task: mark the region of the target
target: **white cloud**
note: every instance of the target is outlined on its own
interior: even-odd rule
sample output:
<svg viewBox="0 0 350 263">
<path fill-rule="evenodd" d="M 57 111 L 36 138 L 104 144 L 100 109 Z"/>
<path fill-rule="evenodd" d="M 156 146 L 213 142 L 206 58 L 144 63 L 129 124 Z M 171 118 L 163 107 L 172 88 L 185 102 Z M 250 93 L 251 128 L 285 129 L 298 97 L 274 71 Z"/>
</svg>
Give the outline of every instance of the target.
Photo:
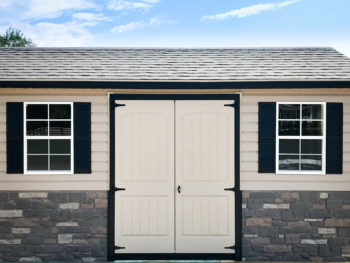
<svg viewBox="0 0 350 263">
<path fill-rule="evenodd" d="M 228 12 L 212 15 L 203 16 L 200 20 L 222 20 L 230 18 L 241 18 L 253 15 L 261 14 L 259 13 L 263 12 L 276 10 L 281 8 L 295 3 L 299 1 L 300 0 L 289 0 L 291 1 L 286 1 L 278 3 L 273 3 L 259 4 L 246 7 L 239 9 L 235 9 Z"/>
<path fill-rule="evenodd" d="M 24 14 L 24 18 L 28 19 L 29 18 L 35 19 L 52 18 L 56 18 L 62 15 L 63 12 L 67 10 L 75 10 L 92 9 L 96 9 L 97 5 L 93 1 L 89 0 L 31 0 L 27 2 L 24 2 L 27 7 L 27 9 Z"/>
<path fill-rule="evenodd" d="M 74 13 L 72 16 L 72 18 L 80 20 L 91 21 L 108 21 L 111 19 L 107 17 L 100 13 L 99 14 L 83 12 L 79 12 L 81 13 Z"/>
<path fill-rule="evenodd" d="M 141 22 L 130 22 L 130 23 L 123 25 L 116 26 L 112 28 L 111 32 L 114 33 L 124 33 L 128 31 L 132 31 L 143 27 L 145 26 L 145 23 Z"/>
<path fill-rule="evenodd" d="M 150 20 L 146 21 L 131 22 L 127 24 L 123 25 L 119 25 L 112 28 L 111 32 L 114 33 L 123 33 L 147 27 L 149 27 L 164 24 L 168 24 L 173 22 L 169 20 L 162 20 L 158 18 L 151 18 Z"/>
<path fill-rule="evenodd" d="M 1 0 L 0 3 L 0 8 L 3 8 L 1 9 L 10 7 L 14 4 L 14 0 Z"/>
<path fill-rule="evenodd" d="M 94 38 L 85 27 L 86 25 L 73 22 L 64 23 L 60 24 L 54 23 L 42 22 L 34 25 L 28 25 L 24 31 L 26 35 L 32 39 L 38 46 L 55 47 L 62 47 L 66 46 L 72 47 L 83 46 L 93 41 Z"/>
<path fill-rule="evenodd" d="M 150 8 L 160 0 L 141 0 L 137 1 L 129 0 L 111 0 L 108 4 L 108 9 L 113 10 L 119 11 L 122 10 L 141 9 L 146 9 Z"/>
</svg>

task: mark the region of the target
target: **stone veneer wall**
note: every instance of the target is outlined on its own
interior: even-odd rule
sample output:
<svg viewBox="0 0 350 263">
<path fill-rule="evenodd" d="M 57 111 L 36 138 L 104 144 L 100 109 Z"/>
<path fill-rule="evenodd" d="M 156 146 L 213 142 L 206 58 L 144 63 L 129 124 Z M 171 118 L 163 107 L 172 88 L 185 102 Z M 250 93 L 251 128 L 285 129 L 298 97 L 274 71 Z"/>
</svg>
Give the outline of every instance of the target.
<svg viewBox="0 0 350 263">
<path fill-rule="evenodd" d="M 107 192 L 0 192 L 0 261 L 10 262 L 17 261 L 23 262 L 32 261 L 81 261 L 85 262 L 100 261 L 106 261 L 107 251 Z"/>
<path fill-rule="evenodd" d="M 247 261 L 343 261 L 350 260 L 350 192 L 253 192 L 243 191 L 243 258 Z"/>
</svg>

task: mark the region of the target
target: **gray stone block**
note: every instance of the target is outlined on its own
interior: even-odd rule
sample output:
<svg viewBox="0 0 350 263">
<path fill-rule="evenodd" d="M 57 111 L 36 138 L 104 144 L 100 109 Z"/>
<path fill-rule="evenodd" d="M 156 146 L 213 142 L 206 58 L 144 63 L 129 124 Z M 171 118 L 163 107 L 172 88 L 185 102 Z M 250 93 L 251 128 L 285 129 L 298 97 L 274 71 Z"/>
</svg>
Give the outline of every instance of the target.
<svg viewBox="0 0 350 263">
<path fill-rule="evenodd" d="M 0 204 L 2 204 L 8 202 L 8 193 L 6 192 L 0 192 Z"/>
<path fill-rule="evenodd" d="M 319 218 L 324 219 L 322 218 L 330 217 L 331 215 L 331 213 L 327 210 L 306 210 L 304 213 L 305 217 L 310 218 Z"/>
<path fill-rule="evenodd" d="M 312 192 L 308 191 L 310 192 L 301 192 L 300 197 L 301 200 L 308 202 L 312 202 L 314 203 L 318 201 L 319 199 L 319 193 L 317 192 Z"/>
<path fill-rule="evenodd" d="M 58 234 L 57 239 L 58 244 L 68 244 L 72 243 L 73 239 L 73 235 L 71 234 Z"/>
<path fill-rule="evenodd" d="M 29 234 L 30 232 L 30 228 L 12 228 L 12 234 Z"/>
<path fill-rule="evenodd" d="M 73 203 L 63 203 L 59 205 L 59 209 L 71 209 L 69 210 L 74 209 L 79 209 L 79 205 L 81 204 L 75 202 Z"/>
<path fill-rule="evenodd" d="M 250 195 L 250 199 L 255 199 L 272 198 L 278 198 L 280 197 L 280 193 L 278 192 L 251 192 Z"/>
<path fill-rule="evenodd" d="M 48 193 L 46 192 L 23 192 L 19 193 L 19 198 L 32 198 L 30 199 L 37 198 L 46 198 L 48 197 Z"/>
<path fill-rule="evenodd" d="M 85 203 L 87 201 L 87 197 L 86 192 L 69 192 L 68 195 L 68 200 L 71 202 Z"/>
<path fill-rule="evenodd" d="M 280 253 L 291 252 L 292 248 L 292 246 L 288 245 L 283 245 L 273 244 L 265 246 L 264 247 L 264 252 L 267 253 Z"/>
<path fill-rule="evenodd" d="M 341 247 L 337 246 L 332 246 L 326 245 L 328 246 L 319 246 L 319 255 L 322 257 L 334 257 L 341 256 Z"/>
<path fill-rule="evenodd" d="M 318 228 L 318 232 L 319 234 L 328 235 L 336 234 L 336 228 Z"/>
<path fill-rule="evenodd" d="M 327 209 L 341 209 L 342 207 L 342 202 L 343 204 L 342 200 L 327 200 L 326 205 Z"/>
<path fill-rule="evenodd" d="M 281 217 L 281 212 L 280 210 L 272 209 L 256 209 L 255 212 L 256 217 L 270 217 L 276 219 L 282 218 Z"/>
<path fill-rule="evenodd" d="M 54 210 L 49 213 L 49 220 L 53 222 L 70 221 L 71 217 L 71 215 L 70 211 L 66 210 Z"/>
<path fill-rule="evenodd" d="M 270 244 L 270 238 L 264 237 L 255 237 L 257 238 L 252 238 L 250 239 L 250 243 L 253 245 L 265 245 Z"/>
<path fill-rule="evenodd" d="M 43 239 L 40 237 L 27 236 L 22 238 L 22 244 L 25 245 L 41 245 L 43 243 Z"/>
<path fill-rule="evenodd" d="M 288 223 L 287 229 L 288 233 L 310 233 L 314 232 L 313 228 L 307 223 L 303 221 L 298 221 L 300 222 L 292 222 Z"/>
<path fill-rule="evenodd" d="M 286 244 L 299 244 L 300 242 L 300 235 L 298 234 L 286 234 L 285 236 L 285 240 Z"/>
<path fill-rule="evenodd" d="M 301 239 L 300 243 L 302 244 L 309 245 L 326 245 L 327 243 L 327 239 Z"/>
<path fill-rule="evenodd" d="M 290 204 L 288 203 L 278 204 L 274 204 L 264 203 L 263 205 L 263 209 L 290 209 Z"/>
<path fill-rule="evenodd" d="M 272 226 L 272 219 L 270 218 L 247 218 L 246 221 L 246 226 Z"/>
<path fill-rule="evenodd" d="M 343 192 L 339 191 L 340 192 L 336 191 L 335 192 L 331 192 L 330 195 L 330 199 L 339 200 L 350 200 L 350 191 Z"/>
<path fill-rule="evenodd" d="M 53 201 L 57 203 L 67 202 L 68 200 L 68 196 L 67 192 L 49 192 L 48 195 L 48 199 Z"/>
<path fill-rule="evenodd" d="M 23 211 L 21 210 L 0 210 L 0 218 L 7 218 L 22 217 L 23 215 Z"/>
<path fill-rule="evenodd" d="M 255 210 L 253 209 L 243 209 L 242 212 L 242 216 L 245 217 L 253 217 L 255 214 Z"/>
<path fill-rule="evenodd" d="M 16 245 L 21 244 L 21 239 L 17 239 L 19 238 L 15 239 L 0 239 L 0 245 Z"/>
<path fill-rule="evenodd" d="M 76 227 L 80 225 L 76 222 L 68 221 L 66 222 L 62 222 L 56 223 L 56 226 L 61 227 Z"/>
<path fill-rule="evenodd" d="M 328 199 L 329 195 L 329 193 L 327 192 L 321 192 L 320 195 L 320 199 Z"/>
<path fill-rule="evenodd" d="M 259 230 L 259 236 L 264 237 L 276 238 L 278 235 L 278 229 L 275 227 L 267 227 L 263 226 L 265 227 L 260 227 Z"/>
<path fill-rule="evenodd" d="M 38 257 L 34 256 L 32 257 L 21 257 L 19 260 L 19 262 L 42 262 L 42 260 Z"/>
<path fill-rule="evenodd" d="M 292 251 L 295 253 L 300 254 L 306 253 L 305 254 L 316 256 L 318 255 L 318 246 L 316 245 L 295 245 L 292 247 Z"/>
<path fill-rule="evenodd" d="M 247 245 L 242 247 L 244 257 L 253 257 L 257 256 L 262 255 L 264 254 L 264 250 L 262 246 Z"/>
<path fill-rule="evenodd" d="M 349 237 L 337 237 L 335 238 L 329 238 L 328 240 L 328 244 L 330 245 L 341 246 L 345 246 L 350 244 Z"/>
<path fill-rule="evenodd" d="M 23 217 L 30 218 L 34 218 L 32 217 L 39 218 L 48 218 L 49 216 L 49 212 L 52 210 L 46 209 L 27 209 L 23 211 Z"/>
<path fill-rule="evenodd" d="M 261 199 L 249 199 L 247 203 L 247 207 L 250 209 L 262 208 L 263 204 L 263 200 Z"/>
</svg>

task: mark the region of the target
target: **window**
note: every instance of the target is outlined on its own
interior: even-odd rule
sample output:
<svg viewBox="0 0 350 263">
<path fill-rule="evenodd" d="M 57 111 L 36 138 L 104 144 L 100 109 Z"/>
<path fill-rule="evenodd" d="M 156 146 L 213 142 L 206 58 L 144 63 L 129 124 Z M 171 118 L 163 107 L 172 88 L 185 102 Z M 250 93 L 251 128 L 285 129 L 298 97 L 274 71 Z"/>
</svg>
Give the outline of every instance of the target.
<svg viewBox="0 0 350 263">
<path fill-rule="evenodd" d="M 53 173 L 51 174 L 73 173 L 73 126 L 72 122 L 73 110 L 72 103 L 36 103 L 24 103 L 24 173 Z"/>
<path fill-rule="evenodd" d="M 312 174 L 325 174 L 325 129 L 326 125 L 325 120 L 326 110 L 325 103 L 302 103 L 280 102 L 276 104 L 276 111 L 277 115 L 276 122 L 276 133 L 277 137 L 276 144 L 276 169 L 277 173 L 289 173 Z"/>
</svg>

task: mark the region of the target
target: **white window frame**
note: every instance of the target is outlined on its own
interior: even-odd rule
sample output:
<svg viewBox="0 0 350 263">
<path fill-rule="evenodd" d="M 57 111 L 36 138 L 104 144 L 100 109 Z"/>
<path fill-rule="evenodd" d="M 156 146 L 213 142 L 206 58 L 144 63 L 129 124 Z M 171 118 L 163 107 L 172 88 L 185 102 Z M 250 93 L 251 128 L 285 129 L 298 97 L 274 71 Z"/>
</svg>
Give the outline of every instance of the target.
<svg viewBox="0 0 350 263">
<path fill-rule="evenodd" d="M 276 147 L 275 152 L 276 174 L 299 174 L 324 175 L 326 170 L 326 124 L 327 126 L 326 119 L 326 102 L 277 102 L 276 105 Z M 322 136 L 301 136 L 303 135 L 295 136 L 279 136 L 279 105 L 282 104 L 288 104 L 301 105 L 300 109 L 302 109 L 302 105 L 309 104 L 307 105 L 313 104 L 322 105 L 323 115 L 323 119 L 313 119 L 316 121 L 318 120 L 323 122 L 322 131 Z M 279 140 L 281 139 L 322 139 L 322 170 L 313 171 L 307 170 L 279 170 Z M 299 122 L 300 120 L 300 131 L 302 128 L 302 111 L 300 111 Z M 297 119 L 282 119 L 280 120 L 292 121 L 299 120 Z"/>
<path fill-rule="evenodd" d="M 23 158 L 24 162 L 24 174 L 74 174 L 74 135 L 73 106 L 73 102 L 24 102 L 24 114 L 23 118 L 24 126 L 24 154 Z M 54 170 L 52 171 L 48 170 L 42 171 L 44 170 L 29 170 L 28 172 L 27 165 L 27 139 L 48 139 L 46 140 L 55 139 L 69 139 L 71 143 L 71 151 L 70 155 L 71 159 L 70 170 Z M 37 105 L 39 104 L 44 105 L 48 105 L 48 117 L 47 121 L 50 122 L 49 115 L 49 105 L 54 105 L 65 104 L 71 106 L 71 114 L 70 118 L 71 124 L 71 136 L 50 136 L 48 128 L 48 135 L 44 136 L 27 136 L 27 127 L 26 123 L 27 123 L 26 113 L 27 105 L 31 105 L 33 104 Z M 69 119 L 51 119 L 54 121 L 66 121 Z M 50 163 L 48 159 L 48 166 Z M 37 119 L 33 119 L 34 121 Z M 50 154 L 47 155 L 50 156 Z"/>
</svg>

